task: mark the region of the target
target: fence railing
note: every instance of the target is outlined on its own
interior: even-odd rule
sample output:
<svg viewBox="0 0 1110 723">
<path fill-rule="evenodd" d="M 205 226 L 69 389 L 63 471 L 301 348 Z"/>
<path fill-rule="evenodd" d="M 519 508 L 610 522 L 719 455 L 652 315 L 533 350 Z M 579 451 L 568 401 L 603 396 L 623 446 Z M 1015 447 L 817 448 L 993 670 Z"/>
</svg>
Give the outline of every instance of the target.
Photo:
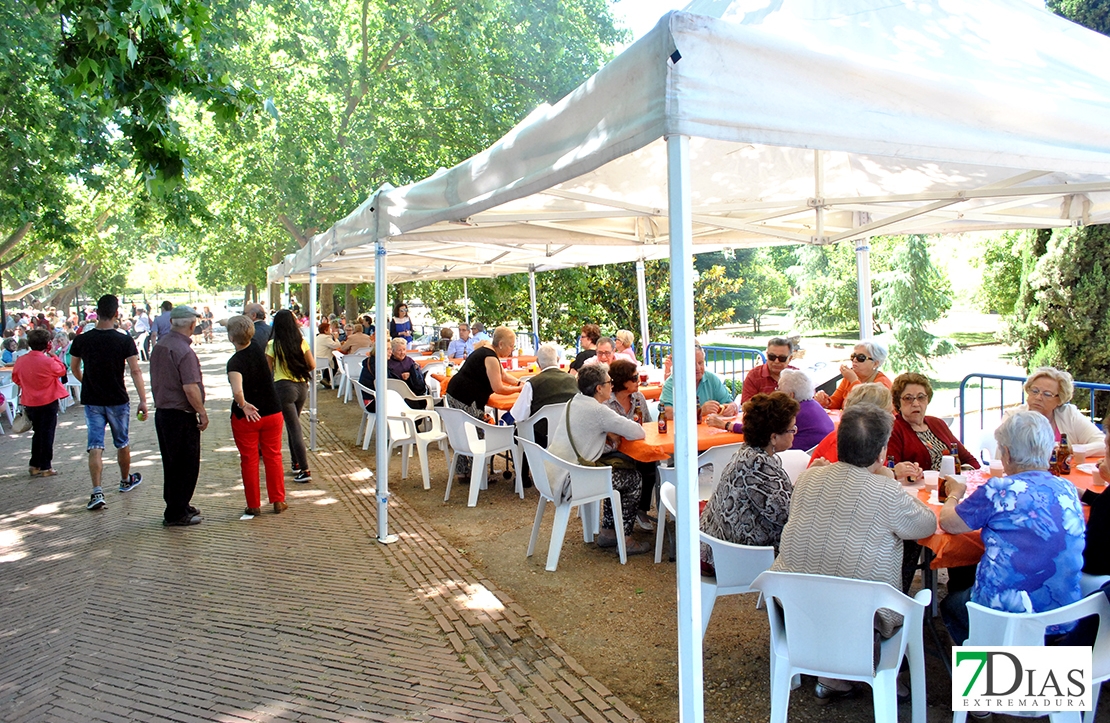
<svg viewBox="0 0 1110 723">
<path fill-rule="evenodd" d="M 739 393 L 739 385 L 750 369 L 766 362 L 765 352 L 757 349 L 729 347 L 702 346 L 706 359 L 706 368 L 724 380 L 733 379 L 736 393 Z M 671 353 L 671 343 L 652 343 L 648 345 L 647 354 L 648 363 L 658 368 L 663 368 L 664 358 Z"/>
<path fill-rule="evenodd" d="M 1014 376 L 973 373 L 965 377 L 960 383 L 958 400 L 960 426 L 959 435 L 961 443 L 966 443 L 966 432 L 969 431 L 968 415 L 978 415 L 978 425 L 969 429 L 987 429 L 988 414 L 992 422 L 996 419 L 1001 420 L 1006 410 L 1025 402 L 1024 384 L 1027 378 Z M 1110 384 L 1075 381 L 1073 400 L 1082 390 L 1086 390 L 1088 397 L 1087 413 L 1093 422 L 1100 422 L 1097 416 L 1096 395 L 1103 393 L 1110 393 Z M 969 409 L 969 396 L 972 402 L 978 395 L 978 409 Z"/>
</svg>

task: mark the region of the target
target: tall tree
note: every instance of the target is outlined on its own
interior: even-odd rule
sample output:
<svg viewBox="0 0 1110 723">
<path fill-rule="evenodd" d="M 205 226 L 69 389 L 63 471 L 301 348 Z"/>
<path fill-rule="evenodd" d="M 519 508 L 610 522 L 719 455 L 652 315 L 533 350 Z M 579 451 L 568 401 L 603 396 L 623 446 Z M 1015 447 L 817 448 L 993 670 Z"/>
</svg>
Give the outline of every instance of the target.
<svg viewBox="0 0 1110 723">
<path fill-rule="evenodd" d="M 894 340 L 890 347 L 889 364 L 892 369 L 921 373 L 931 369 L 930 359 L 952 353 L 955 347 L 947 340 L 936 337 L 928 331 L 927 325 L 943 317 L 951 307 L 951 285 L 947 278 L 931 261 L 927 237 L 920 235 L 893 238 L 899 242 L 890 259 L 889 269 L 876 275 L 878 290 L 875 296 L 878 318 L 892 327 Z"/>
</svg>

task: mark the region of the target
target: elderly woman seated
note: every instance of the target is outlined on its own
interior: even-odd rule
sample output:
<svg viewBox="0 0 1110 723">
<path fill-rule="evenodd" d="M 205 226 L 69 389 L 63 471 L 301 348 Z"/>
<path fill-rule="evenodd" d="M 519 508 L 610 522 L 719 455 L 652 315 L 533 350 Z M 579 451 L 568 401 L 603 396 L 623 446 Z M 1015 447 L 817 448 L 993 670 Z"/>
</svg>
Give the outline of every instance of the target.
<svg viewBox="0 0 1110 723">
<path fill-rule="evenodd" d="M 953 641 L 959 646 L 967 639 L 969 626 L 966 602 L 971 601 L 993 609 L 1017 613 L 1046 612 L 1075 602 L 1081 598 L 1080 582 L 1084 545 L 1084 519 L 1076 487 L 1069 481 L 1053 476 L 1047 469 L 1055 441 L 1053 429 L 1044 413 L 1025 410 L 1010 414 L 994 433 L 1005 476 L 990 479 L 964 500 L 966 486 L 952 477 L 945 477 L 948 495 L 939 517 L 941 528 L 954 535 L 981 529 L 985 553 L 979 562 L 974 587 L 947 596 L 940 606 Z M 1076 623 L 1051 626 L 1046 631 L 1046 641 L 1071 632 Z"/>
<path fill-rule="evenodd" d="M 1069 403 L 1072 398 L 1074 389 L 1071 374 L 1052 367 L 1040 367 L 1031 374 L 1025 383 L 1026 403 L 1012 410 L 1010 414 L 1020 411 L 1033 411 L 1042 415 L 1049 422 L 1056 442 L 1060 442 L 1062 435 L 1066 435 L 1069 443 L 1073 449 L 1090 452 L 1099 450 L 1103 442 L 1103 432 L 1073 404 Z"/>
<path fill-rule="evenodd" d="M 607 405 L 611 396 L 612 382 L 606 365 L 589 365 L 579 370 L 577 377 L 578 393 L 568 402 L 564 418 L 558 425 L 548 449 L 552 454 L 569 462 L 591 466 L 601 458 L 609 442 L 616 443 L 622 438 L 633 440 L 645 438 L 645 432 L 642 426 L 618 413 Z M 623 534 L 627 537 L 632 534 L 640 498 L 642 481 L 633 459 L 612 459 L 612 488 L 620 493 L 623 519 Z M 595 539 L 599 548 L 617 547 L 617 535 L 611 503 L 605 500 L 601 532 Z M 570 493 L 570 480 L 567 472 L 547 466 L 553 492 L 563 500 Z M 628 555 L 648 553 L 653 548 L 649 540 L 626 540 L 626 550 Z"/>
<path fill-rule="evenodd" d="M 798 403 L 783 392 L 758 394 L 744 404 L 744 441 L 723 472 L 721 479 L 701 515 L 700 524 L 702 531 L 716 538 L 739 544 L 758 546 L 773 545 L 777 550 L 780 536 L 787 519 L 793 486 L 775 453 L 791 448 L 796 431 L 795 418 L 799 409 Z M 714 574 L 711 548 L 703 544 L 701 554 L 704 574 Z"/>
<path fill-rule="evenodd" d="M 892 382 L 879 369 L 887 357 L 887 351 L 885 347 L 873 341 L 864 341 L 855 346 L 850 357 L 850 364 L 841 364 L 840 371 L 843 378 L 831 397 L 824 392 L 817 392 L 814 399 L 824 407 L 830 409 L 842 409 L 850 391 L 861 383 L 879 383 L 889 388 Z"/>
<path fill-rule="evenodd" d="M 859 404 L 871 404 L 893 414 L 894 410 L 890 389 L 880 383 L 867 383 L 856 386 L 848 396 L 844 406 L 845 410 Z M 838 432 L 835 428 L 814 449 L 809 466 L 813 467 L 838 462 Z M 915 468 L 912 464 L 903 462 L 896 465 L 893 471 L 885 467 L 878 473 L 886 476 L 904 479 L 913 473 Z"/>
<path fill-rule="evenodd" d="M 796 421 L 797 431 L 791 448 L 806 451 L 812 449 L 834 431 L 834 424 L 826 412 L 814 399 L 814 386 L 806 373 L 799 370 L 785 369 L 780 373 L 778 391 L 783 392 L 799 403 Z M 704 419 L 707 426 L 727 429 L 738 434 L 744 434 L 745 430 L 743 417 L 732 420 L 720 415 L 709 415 Z"/>
<path fill-rule="evenodd" d="M 634 343 L 634 336 L 632 332 L 628 330 L 618 330 L 614 337 L 614 357 L 619 358 L 623 357 L 634 363 L 638 362 L 635 354 Z"/>
<path fill-rule="evenodd" d="M 955 437 L 943 419 L 926 415 L 927 407 L 933 396 L 933 390 L 928 379 L 922 375 L 914 373 L 905 373 L 895 378 L 891 391 L 897 414 L 888 448 L 888 456 L 896 462 L 906 462 L 912 465 L 912 469 L 903 467 L 903 471 L 914 480 L 919 480 L 923 470 L 940 470 L 941 460 L 955 448 L 961 464 L 978 470 L 980 463 Z"/>
</svg>

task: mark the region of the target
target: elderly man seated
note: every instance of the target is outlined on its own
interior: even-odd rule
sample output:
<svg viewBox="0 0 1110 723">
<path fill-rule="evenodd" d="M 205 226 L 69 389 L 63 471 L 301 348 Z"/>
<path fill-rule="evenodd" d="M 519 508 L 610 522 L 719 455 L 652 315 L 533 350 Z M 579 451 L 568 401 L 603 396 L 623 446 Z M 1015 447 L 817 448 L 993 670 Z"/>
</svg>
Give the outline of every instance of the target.
<svg viewBox="0 0 1110 723">
<path fill-rule="evenodd" d="M 560 369 L 558 351 L 554 344 L 546 343 L 541 345 L 537 353 L 537 363 L 541 370 L 540 373 L 527 379 L 524 383 L 517 399 L 510 411 L 512 418 L 516 420 L 525 420 L 546 405 L 567 402 L 577 393 L 577 383 L 574 376 Z M 542 420 L 533 427 L 535 442 L 546 448 L 548 439 L 548 423 Z M 527 456 L 523 462 L 523 478 L 526 487 L 532 485 Z"/>
<path fill-rule="evenodd" d="M 595 351 L 595 355 L 585 360 L 582 366 L 587 366 L 599 364 L 611 364 L 616 357 L 615 352 L 615 342 L 609 337 L 601 337 L 596 341 Z"/>
<path fill-rule="evenodd" d="M 348 325 L 347 337 L 340 347 L 340 351 L 345 354 L 362 349 L 373 347 L 373 339 L 364 333 L 364 326 L 360 323 L 355 323 L 352 325 Z"/>
<path fill-rule="evenodd" d="M 768 341 L 766 352 L 767 362 L 751 369 L 746 376 L 742 387 L 741 404 L 757 394 L 762 393 L 770 394 L 778 389 L 780 375 L 784 369 L 796 369 L 789 362 L 795 350 L 792 341 L 782 337 L 774 337 Z"/>
<path fill-rule="evenodd" d="M 940 604 L 947 628 L 957 646 L 968 638 L 969 620 L 966 604 L 969 600 L 993 609 L 1019 613 L 1043 612 L 1068 605 L 1081 599 L 1080 574 L 1083 564 L 1085 526 L 1078 492 L 1072 483 L 1054 476 L 1046 470 L 1055 442 L 1052 426 L 1042 414 L 1034 411 L 1019 411 L 1006 418 L 994 434 L 1005 476 L 990 479 L 964 500 L 966 486 L 952 477 L 945 478 L 948 497 L 940 513 L 941 528 L 954 535 L 980 529 L 985 552 L 978 565 L 974 587 L 948 595 Z M 1045 633 L 1048 643 L 1074 629 L 1074 623 L 1049 627 Z"/>
<path fill-rule="evenodd" d="M 460 359 L 468 357 L 474 350 L 474 341 L 470 336 L 470 328 L 468 324 L 461 321 L 458 325 L 458 338 L 451 340 L 447 350 L 447 357 L 450 359 Z"/>
<path fill-rule="evenodd" d="M 858 404 L 844 411 L 838 430 L 837 445 L 838 462 L 805 470 L 795 482 L 788 519 L 781 536 L 779 555 L 770 569 L 778 571 L 826 575 L 887 583 L 900 590 L 903 541 L 920 539 L 935 532 L 936 517 L 925 503 L 903 491 L 899 482 L 878 473 L 885 466 L 886 446 L 895 420 L 890 412 L 871 404 Z M 850 682 L 818 678 L 816 696 L 823 699 L 841 697 L 854 693 L 856 689 Z M 881 636 L 890 637 L 902 622 L 901 616 L 882 608 L 876 617 L 876 629 Z"/>
<path fill-rule="evenodd" d="M 717 414 L 723 417 L 729 417 L 738 415 L 738 406 L 733 402 L 733 397 L 718 376 L 706 370 L 706 360 L 704 350 L 699 346 L 695 346 L 695 373 L 696 397 L 703 415 Z M 673 418 L 674 377 L 670 375 L 664 383 L 660 397 L 660 406 L 665 412 L 668 418 Z"/>
</svg>

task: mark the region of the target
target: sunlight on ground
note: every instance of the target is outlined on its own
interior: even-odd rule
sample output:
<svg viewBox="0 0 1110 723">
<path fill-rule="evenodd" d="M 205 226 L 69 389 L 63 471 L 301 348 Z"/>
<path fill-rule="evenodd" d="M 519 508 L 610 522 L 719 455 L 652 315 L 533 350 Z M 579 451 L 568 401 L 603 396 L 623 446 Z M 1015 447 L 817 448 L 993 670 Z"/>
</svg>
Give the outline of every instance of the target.
<svg viewBox="0 0 1110 723">
<path fill-rule="evenodd" d="M 27 550 L 22 549 L 23 536 L 18 530 L 7 529 L 9 530 L 0 530 L 0 563 L 17 561 L 28 556 Z"/>
<path fill-rule="evenodd" d="M 316 500 L 312 503 L 318 505 L 327 505 L 334 504 L 340 501 L 331 497 L 327 497 L 327 498 Z"/>
<path fill-rule="evenodd" d="M 362 487 L 354 491 L 358 494 L 366 496 L 376 496 L 376 487 Z"/>
<path fill-rule="evenodd" d="M 311 489 L 297 490 L 289 490 L 287 487 L 287 496 L 298 498 L 318 497 L 325 494 L 325 490 L 315 490 Z"/>
<path fill-rule="evenodd" d="M 480 584 L 474 585 L 462 583 L 457 580 L 451 580 L 433 588 L 428 592 L 423 593 L 425 598 L 447 597 L 452 596 L 457 603 L 473 610 L 499 611 L 505 609 L 503 603 L 490 591 Z"/>
<path fill-rule="evenodd" d="M 50 515 L 59 512 L 61 505 L 57 502 L 37 506 L 28 512 L 31 515 Z"/>
<path fill-rule="evenodd" d="M 347 479 L 354 482 L 359 482 L 367 480 L 373 477 L 372 471 L 365 467 L 348 475 Z"/>
</svg>

